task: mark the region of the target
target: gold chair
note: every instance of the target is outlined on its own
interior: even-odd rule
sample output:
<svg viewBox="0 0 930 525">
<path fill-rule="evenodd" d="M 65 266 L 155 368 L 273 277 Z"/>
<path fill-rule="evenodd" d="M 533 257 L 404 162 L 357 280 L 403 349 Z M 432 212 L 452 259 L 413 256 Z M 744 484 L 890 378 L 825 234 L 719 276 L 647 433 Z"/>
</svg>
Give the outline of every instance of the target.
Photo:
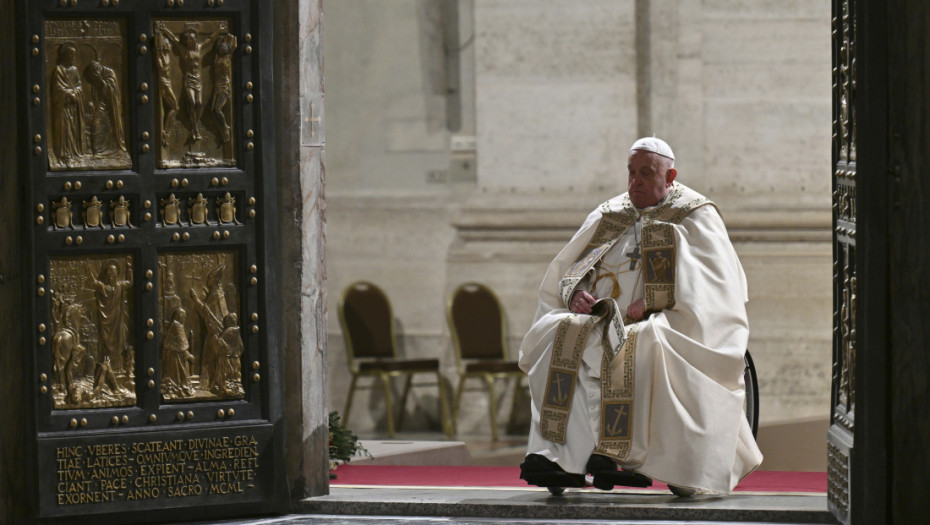
<svg viewBox="0 0 930 525">
<path fill-rule="evenodd" d="M 508 360 L 508 351 L 505 313 L 496 295 L 486 286 L 476 283 L 464 283 L 457 287 L 450 296 L 447 306 L 447 318 L 453 341 L 457 366 L 460 377 L 453 407 L 453 421 L 457 421 L 465 381 L 470 378 L 483 378 L 489 397 L 489 409 L 492 439 L 498 440 L 497 417 L 497 400 L 495 385 L 497 379 L 514 379 L 514 395 L 518 384 L 525 375 L 515 360 Z M 511 409 L 511 424 L 514 415 Z"/>
<path fill-rule="evenodd" d="M 384 396 L 388 435 L 393 437 L 395 433 L 393 396 L 391 382 L 392 378 L 400 376 L 406 377 L 401 402 L 401 412 L 397 426 L 399 430 L 403 420 L 404 410 L 414 374 L 434 374 L 439 388 L 440 416 L 443 431 L 450 436 L 454 433 L 448 417 L 448 402 L 438 359 L 410 359 L 398 358 L 396 354 L 395 321 L 389 300 L 382 290 L 370 282 L 358 281 L 345 288 L 339 302 L 339 318 L 345 340 L 348 362 L 352 377 L 343 420 L 348 421 L 358 379 L 363 376 L 372 376 L 380 381 Z"/>
</svg>

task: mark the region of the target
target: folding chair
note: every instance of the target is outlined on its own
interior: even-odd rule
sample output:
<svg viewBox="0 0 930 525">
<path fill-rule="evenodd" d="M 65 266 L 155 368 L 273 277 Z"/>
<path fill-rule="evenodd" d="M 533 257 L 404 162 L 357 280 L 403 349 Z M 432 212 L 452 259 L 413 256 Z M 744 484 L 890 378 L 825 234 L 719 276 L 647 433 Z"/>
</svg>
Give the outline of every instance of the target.
<svg viewBox="0 0 930 525">
<path fill-rule="evenodd" d="M 488 394 L 492 440 L 498 440 L 496 379 L 514 379 L 514 391 L 525 374 L 519 368 L 516 361 L 508 359 L 506 332 L 506 319 L 498 298 L 488 287 L 477 283 L 464 283 L 456 288 L 450 296 L 447 306 L 447 318 L 452 336 L 457 367 L 460 376 L 453 407 L 453 420 L 457 421 L 464 385 L 468 378 L 478 378 L 484 381 Z"/>
<path fill-rule="evenodd" d="M 414 374 L 430 374 L 435 376 L 439 388 L 440 418 L 443 430 L 449 436 L 453 435 L 453 427 L 448 417 L 448 402 L 438 359 L 406 359 L 398 357 L 395 335 L 395 322 L 390 303 L 385 293 L 378 287 L 370 282 L 358 281 L 345 288 L 339 302 L 339 317 L 345 339 L 348 363 L 352 377 L 343 418 L 347 422 L 359 377 L 370 376 L 379 379 L 384 395 L 388 435 L 393 437 L 395 433 L 393 395 L 391 385 L 392 378 L 401 376 L 406 379 L 401 400 L 401 412 L 397 426 L 399 430 L 403 420 L 404 410 Z"/>
</svg>

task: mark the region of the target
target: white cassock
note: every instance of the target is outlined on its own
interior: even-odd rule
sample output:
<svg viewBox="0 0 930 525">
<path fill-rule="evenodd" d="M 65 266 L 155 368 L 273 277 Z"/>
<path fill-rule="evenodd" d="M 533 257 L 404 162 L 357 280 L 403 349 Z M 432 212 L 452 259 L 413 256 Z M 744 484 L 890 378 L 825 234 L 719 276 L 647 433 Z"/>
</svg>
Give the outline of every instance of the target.
<svg viewBox="0 0 930 525">
<path fill-rule="evenodd" d="M 540 454 L 571 473 L 583 473 L 592 451 L 615 458 L 621 466 L 665 483 L 717 493 L 728 493 L 763 461 L 744 413 L 744 357 L 749 333 L 745 305 L 748 298 L 745 276 L 716 207 L 701 195 L 675 182 L 667 197 L 655 207 L 639 210 L 633 207 L 626 193 L 607 202 L 594 211 L 550 266 L 540 288 L 536 317 L 520 348 L 519 366 L 528 374 L 532 399 L 532 422 L 527 453 Z M 574 290 L 587 289 L 602 302 L 600 318 L 571 313 L 566 306 Z M 650 316 L 641 322 L 622 321 L 630 304 L 644 297 Z"/>
</svg>

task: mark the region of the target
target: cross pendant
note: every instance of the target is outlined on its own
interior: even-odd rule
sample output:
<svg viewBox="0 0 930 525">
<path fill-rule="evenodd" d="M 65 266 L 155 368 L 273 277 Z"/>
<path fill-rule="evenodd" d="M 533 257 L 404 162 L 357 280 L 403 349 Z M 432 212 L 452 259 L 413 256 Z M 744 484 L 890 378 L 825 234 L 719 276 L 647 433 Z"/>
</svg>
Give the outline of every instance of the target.
<svg viewBox="0 0 930 525">
<path fill-rule="evenodd" d="M 630 270 L 636 270 L 637 261 L 641 258 L 640 249 L 638 245 L 637 245 L 632 252 L 626 253 L 625 255 L 630 258 Z"/>
</svg>

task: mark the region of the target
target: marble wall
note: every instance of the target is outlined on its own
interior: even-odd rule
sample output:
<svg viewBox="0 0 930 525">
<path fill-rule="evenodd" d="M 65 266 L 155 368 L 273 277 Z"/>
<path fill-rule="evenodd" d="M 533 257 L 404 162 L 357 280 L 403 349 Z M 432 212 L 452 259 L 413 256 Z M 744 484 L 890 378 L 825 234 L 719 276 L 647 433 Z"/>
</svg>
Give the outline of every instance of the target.
<svg viewBox="0 0 930 525">
<path fill-rule="evenodd" d="M 376 1 L 325 2 L 328 100 L 327 261 L 330 312 L 335 313 L 339 294 L 350 281 L 372 279 L 388 292 L 402 326 L 406 354 L 441 358 L 449 380 L 455 380 L 454 362 L 443 310 L 447 294 L 460 282 L 479 279 L 496 289 L 507 311 L 513 353 L 533 317 L 536 291 L 546 266 L 594 205 L 624 190 L 627 148 L 640 134 L 664 136 L 675 148 L 681 180 L 719 202 L 750 282 L 751 347 L 760 375 L 763 423 L 829 416 L 831 315 L 830 181 L 830 5 L 827 1 L 766 4 L 744 0 L 643 0 L 638 2 L 545 0 L 481 0 L 459 2 L 463 84 L 472 86 L 474 130 L 450 130 L 436 123 L 437 94 L 432 90 L 422 55 L 425 1 L 401 0 L 389 12 Z M 336 315 L 329 315 L 330 407 L 342 410 L 348 385 L 342 338 Z M 453 155 L 452 138 L 470 133 L 475 136 L 477 168 L 473 181 L 441 176 Z M 380 400 L 367 392 L 352 414 L 351 427 L 365 435 L 384 431 Z M 488 433 L 482 396 L 471 396 L 459 424 L 460 433 Z M 416 390 L 426 403 L 426 418 L 410 418 L 412 429 L 434 428 L 431 388 Z"/>
<path fill-rule="evenodd" d="M 392 300 L 399 322 L 399 337 L 407 355 L 439 356 L 445 365 L 452 365 L 451 344 L 446 335 L 443 307 L 447 251 L 456 231 L 451 222 L 464 196 L 473 191 L 474 181 L 455 182 L 448 179 L 451 137 L 458 134 L 474 135 L 473 95 L 466 84 L 461 87 L 464 111 L 461 129 L 454 131 L 445 126 L 446 96 L 436 92 L 436 71 L 443 68 L 428 48 L 439 44 L 435 12 L 428 3 L 415 0 L 323 1 L 327 25 L 324 35 L 328 113 L 336 108 L 337 116 L 327 115 L 326 206 L 328 309 L 329 408 L 343 412 L 349 381 L 342 332 L 338 324 L 337 303 L 344 288 L 354 280 L 371 280 L 383 288 Z M 384 429 L 379 397 L 363 390 L 355 402 L 349 427 L 364 434 L 376 428 Z M 414 389 L 413 396 L 423 399 L 425 410 L 406 419 L 405 429 L 439 428 L 436 422 L 436 387 Z M 467 27 L 470 10 L 462 10 L 462 57 L 469 56 L 474 44 L 467 44 L 471 30 Z"/>
<path fill-rule="evenodd" d="M 602 193 L 619 187 L 618 168 L 625 166 L 630 137 L 635 139 L 637 122 L 637 94 L 634 2 L 560 0 L 556 1 L 486 1 L 475 4 L 475 18 L 478 179 L 481 190 L 521 192 L 531 198 L 535 193 L 572 191 Z"/>
<path fill-rule="evenodd" d="M 650 26 L 648 120 L 641 130 L 667 134 L 675 146 L 681 181 L 708 195 L 720 205 L 749 280 L 750 294 L 751 349 L 760 375 L 762 423 L 828 416 L 831 368 L 832 308 L 832 253 L 830 243 L 830 124 L 831 120 L 830 5 L 829 1 L 761 3 L 743 0 L 719 0 L 700 2 L 648 1 Z"/>
</svg>

